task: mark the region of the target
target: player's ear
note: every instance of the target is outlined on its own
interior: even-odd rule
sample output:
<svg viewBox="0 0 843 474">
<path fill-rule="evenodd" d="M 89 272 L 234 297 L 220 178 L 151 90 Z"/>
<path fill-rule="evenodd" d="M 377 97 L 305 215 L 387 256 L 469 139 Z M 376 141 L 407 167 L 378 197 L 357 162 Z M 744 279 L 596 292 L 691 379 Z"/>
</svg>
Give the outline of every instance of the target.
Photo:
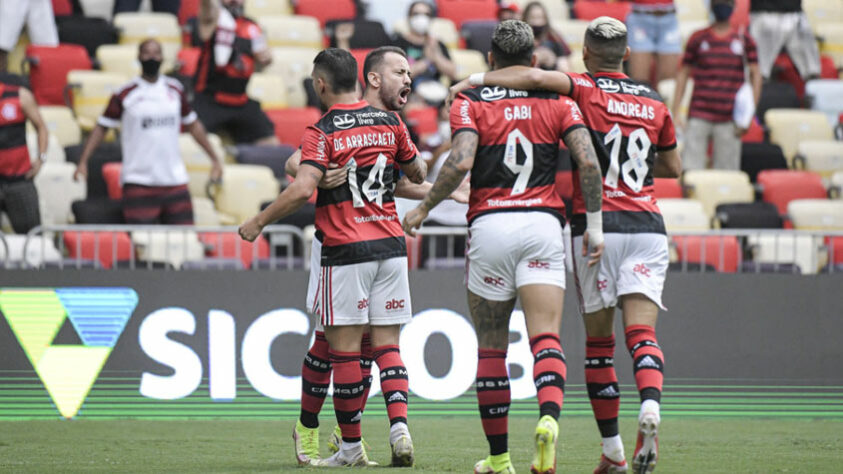
<svg viewBox="0 0 843 474">
<path fill-rule="evenodd" d="M 532 67 L 536 67 L 538 59 L 536 54 L 535 52 L 532 54 L 530 66 Z"/>
<path fill-rule="evenodd" d="M 628 45 L 625 50 L 625 51 L 622 62 L 623 61 L 625 61 L 629 60 L 631 54 L 631 50 Z"/>
<path fill-rule="evenodd" d="M 381 85 L 381 79 L 380 75 L 373 71 L 369 71 L 369 72 L 366 79 L 367 79 L 367 84 L 368 86 L 372 86 L 378 89 Z"/>
<path fill-rule="evenodd" d="M 587 47 L 584 45 L 583 44 L 582 50 L 583 62 L 584 62 L 588 59 L 589 55 L 589 51 Z"/>
</svg>

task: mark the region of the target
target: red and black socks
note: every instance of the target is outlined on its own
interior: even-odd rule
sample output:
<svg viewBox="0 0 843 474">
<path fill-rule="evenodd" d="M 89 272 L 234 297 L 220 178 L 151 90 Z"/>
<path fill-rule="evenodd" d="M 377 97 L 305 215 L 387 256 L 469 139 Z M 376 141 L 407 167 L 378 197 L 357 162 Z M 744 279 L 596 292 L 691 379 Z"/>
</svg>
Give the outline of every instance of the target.
<svg viewBox="0 0 843 474">
<path fill-rule="evenodd" d="M 331 368 L 329 346 L 323 331 L 316 331 L 313 344 L 305 356 L 302 368 L 302 388 L 300 421 L 306 428 L 315 428 L 319 426 L 318 417 L 327 394 L 331 376 Z"/>
<path fill-rule="evenodd" d="M 361 343 L 361 356 L 360 361 L 361 373 L 364 386 L 364 391 L 362 401 L 361 411 L 365 411 L 365 407 L 367 402 L 373 379 L 371 375 L 373 359 L 373 353 L 369 334 L 367 333 L 363 335 Z"/>
<path fill-rule="evenodd" d="M 647 325 L 634 325 L 626 327 L 625 334 L 627 347 L 633 360 L 634 374 L 641 401 L 652 400 L 659 404 L 663 385 L 664 356 L 656 340 L 655 328 Z"/>
<path fill-rule="evenodd" d="M 508 452 L 508 416 L 511 400 L 511 394 L 506 362 L 506 350 L 486 349 L 481 348 L 478 352 L 478 364 L 476 382 L 476 389 L 482 426 L 490 448 L 490 454 L 494 456 Z"/>
<path fill-rule="evenodd" d="M 618 435 L 618 418 L 620 402 L 620 395 L 617 377 L 614 367 L 614 361 L 615 339 L 613 335 L 609 337 L 587 337 L 586 346 L 585 371 L 585 379 L 588 393 L 594 415 L 602 437 L 608 438 Z"/>
<path fill-rule="evenodd" d="M 360 367 L 360 352 L 341 352 L 330 350 L 330 360 L 333 367 L 334 386 L 333 397 L 336 416 L 342 433 L 343 442 L 355 443 L 361 441 L 361 430 L 360 423 L 362 416 L 361 410 L 364 387 Z"/>
<path fill-rule="evenodd" d="M 380 378 L 381 388 L 391 426 L 399 423 L 407 424 L 408 386 L 408 378 L 407 371 L 400 356 L 399 347 L 395 345 L 387 345 L 373 348 L 374 359 L 380 371 Z"/>
<path fill-rule="evenodd" d="M 566 363 L 558 335 L 553 333 L 542 333 L 530 339 L 531 350 L 534 357 L 533 375 L 540 411 L 540 417 L 548 415 L 558 420 L 563 402 L 566 376 Z"/>
</svg>

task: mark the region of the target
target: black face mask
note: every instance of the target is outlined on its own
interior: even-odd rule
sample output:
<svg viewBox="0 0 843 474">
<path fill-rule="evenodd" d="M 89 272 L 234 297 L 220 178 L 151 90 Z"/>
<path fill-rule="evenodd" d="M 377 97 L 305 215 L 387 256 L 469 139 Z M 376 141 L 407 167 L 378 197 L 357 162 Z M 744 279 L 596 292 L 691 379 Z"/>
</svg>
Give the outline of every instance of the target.
<svg viewBox="0 0 843 474">
<path fill-rule="evenodd" d="M 143 75 L 148 76 L 155 76 L 158 74 L 161 64 L 161 60 L 151 59 L 147 59 L 140 62 L 141 63 Z"/>
<path fill-rule="evenodd" d="M 540 37 L 547 31 L 548 27 L 547 25 L 535 25 L 531 26 L 535 38 L 539 38 Z"/>
<path fill-rule="evenodd" d="M 225 7 L 233 17 L 237 18 L 243 16 L 244 14 L 244 7 L 241 5 L 229 5 Z"/>
<path fill-rule="evenodd" d="M 714 4 L 711 8 L 716 21 L 721 22 L 728 20 L 731 16 L 733 12 L 733 6 L 729 4 L 723 3 L 717 3 L 719 4 Z"/>
</svg>

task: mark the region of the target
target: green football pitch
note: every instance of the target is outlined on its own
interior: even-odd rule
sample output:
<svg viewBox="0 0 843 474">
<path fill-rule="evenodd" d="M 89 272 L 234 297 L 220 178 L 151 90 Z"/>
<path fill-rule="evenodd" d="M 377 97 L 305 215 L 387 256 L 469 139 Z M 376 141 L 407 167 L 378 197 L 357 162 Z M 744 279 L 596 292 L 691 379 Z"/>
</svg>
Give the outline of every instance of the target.
<svg viewBox="0 0 843 474">
<path fill-rule="evenodd" d="M 0 472 L 306 472 L 319 470 L 296 468 L 290 434 L 294 419 L 277 420 L 128 420 L 16 421 L 0 422 Z M 756 418 L 671 416 L 665 415 L 660 432 L 661 453 L 657 473 L 827 473 L 843 471 L 843 423 L 839 419 L 791 418 Z M 485 456 L 487 448 L 478 417 L 465 415 L 420 416 L 411 420 L 417 457 L 415 472 L 470 472 L 474 462 Z M 600 452 L 599 439 L 594 422 L 590 417 L 575 414 L 562 416 L 559 442 L 558 473 L 588 473 L 595 467 Z M 510 448 L 517 472 L 528 472 L 532 453 L 531 436 L 536 418 L 525 414 L 510 417 Z M 370 446 L 370 458 L 383 464 L 389 461 L 386 418 L 381 415 L 366 415 L 363 425 L 364 435 Z M 621 421 L 627 456 L 631 457 L 635 440 L 635 416 L 625 416 Z M 333 420 L 323 416 L 322 452 L 326 454 L 327 431 L 333 427 Z"/>
</svg>

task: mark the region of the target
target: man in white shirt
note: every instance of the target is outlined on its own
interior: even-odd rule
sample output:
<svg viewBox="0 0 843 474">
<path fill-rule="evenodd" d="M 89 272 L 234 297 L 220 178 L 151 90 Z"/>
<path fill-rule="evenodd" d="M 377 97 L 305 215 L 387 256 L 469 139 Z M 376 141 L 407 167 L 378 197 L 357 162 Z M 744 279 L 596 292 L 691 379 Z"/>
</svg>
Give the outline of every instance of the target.
<svg viewBox="0 0 843 474">
<path fill-rule="evenodd" d="M 142 74 L 119 89 L 112 97 L 105 111 L 98 121 L 85 146 L 74 178 L 86 177 L 88 160 L 105 135 L 108 128 L 120 127 L 123 162 L 121 181 L 123 188 L 123 212 L 126 222 L 132 224 L 193 224 L 192 206 L 187 186 L 188 175 L 180 155 L 178 142 L 182 124 L 212 160 L 211 181 L 218 181 L 223 173 L 219 159 L 209 142 L 204 128 L 191 108 L 178 81 L 158 74 L 163 57 L 161 46 L 155 39 L 148 39 L 140 44 L 138 58 L 142 66 Z"/>
</svg>

